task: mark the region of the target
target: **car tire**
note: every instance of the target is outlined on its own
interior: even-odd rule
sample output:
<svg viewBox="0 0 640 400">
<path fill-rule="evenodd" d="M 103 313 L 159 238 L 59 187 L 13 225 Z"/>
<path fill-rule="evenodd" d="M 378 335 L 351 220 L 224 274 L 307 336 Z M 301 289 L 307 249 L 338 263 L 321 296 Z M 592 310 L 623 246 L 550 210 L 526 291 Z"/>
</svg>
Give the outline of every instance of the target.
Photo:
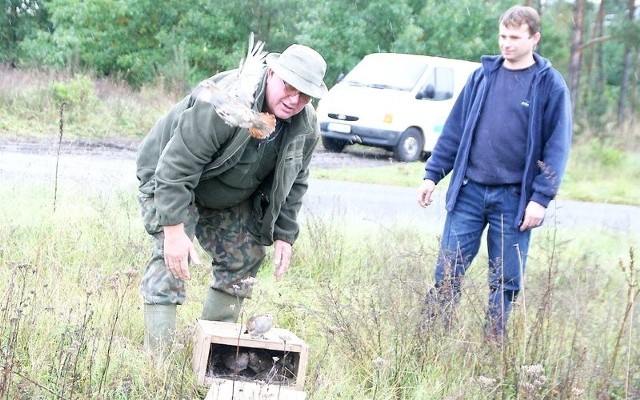
<svg viewBox="0 0 640 400">
<path fill-rule="evenodd" d="M 347 145 L 347 141 L 343 140 L 325 137 L 323 135 L 322 140 L 323 147 L 327 150 L 327 151 L 335 153 L 341 153 Z"/>
<path fill-rule="evenodd" d="M 422 156 L 424 144 L 424 139 L 421 132 L 416 128 L 408 128 L 401 136 L 397 144 L 394 148 L 393 153 L 396 160 L 404 162 L 409 162 L 418 160 Z"/>
</svg>

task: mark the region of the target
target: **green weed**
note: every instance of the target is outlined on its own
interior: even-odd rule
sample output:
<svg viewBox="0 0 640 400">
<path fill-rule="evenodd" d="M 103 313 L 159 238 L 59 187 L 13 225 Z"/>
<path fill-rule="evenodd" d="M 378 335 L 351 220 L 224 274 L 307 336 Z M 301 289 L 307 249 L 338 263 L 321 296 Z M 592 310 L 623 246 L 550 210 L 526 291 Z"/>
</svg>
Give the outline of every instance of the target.
<svg viewBox="0 0 640 400">
<path fill-rule="evenodd" d="M 633 250 L 639 238 L 618 236 L 615 232 L 590 230 L 589 234 L 544 227 L 536 234 L 530 255 L 525 289 L 514 310 L 507 341 L 500 345 L 485 342 L 482 329 L 486 299 L 486 254 L 481 253 L 465 279 L 462 300 L 448 331 L 434 326 L 425 331 L 418 329 L 422 300 L 431 284 L 438 237 L 404 226 L 380 229 L 345 225 L 339 211 L 332 220 L 306 218 L 289 273 L 282 282 L 274 279 L 269 259 L 259 274 L 253 297 L 243 304 L 242 316 L 268 310 L 275 312 L 277 326 L 289 329 L 311 345 L 305 390 L 309 399 L 367 398 L 372 399 L 513 398 L 529 399 L 550 398 L 582 399 L 638 397 L 640 363 L 637 356 L 638 312 L 638 279 Z M 211 271 L 205 266 L 193 268 L 187 303 L 179 308 L 178 336 L 166 361 L 159 365 L 143 351 L 141 301 L 136 289 L 149 251 L 149 239 L 140 225 L 133 187 L 131 192 L 79 193 L 65 185 L 60 188 L 56 211 L 52 209 L 50 189 L 16 185 L 5 185 L 0 192 L 0 268 L 2 324 L 0 328 L 0 398 L 162 398 L 166 399 L 203 398 L 208 388 L 198 386 L 191 365 L 193 330 Z"/>
</svg>

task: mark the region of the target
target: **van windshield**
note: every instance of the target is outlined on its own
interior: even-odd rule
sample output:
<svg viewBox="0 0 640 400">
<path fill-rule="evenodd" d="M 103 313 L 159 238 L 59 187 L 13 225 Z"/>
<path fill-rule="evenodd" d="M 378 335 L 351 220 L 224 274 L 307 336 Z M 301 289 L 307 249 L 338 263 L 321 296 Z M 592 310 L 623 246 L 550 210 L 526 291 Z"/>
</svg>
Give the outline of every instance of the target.
<svg viewBox="0 0 640 400">
<path fill-rule="evenodd" d="M 349 72 L 345 77 L 343 82 L 353 86 L 364 86 L 385 89 L 392 89 L 404 91 L 411 91 L 415 86 L 417 82 L 427 68 L 426 61 L 419 58 L 407 57 L 387 57 L 381 55 L 366 57 Z"/>
</svg>

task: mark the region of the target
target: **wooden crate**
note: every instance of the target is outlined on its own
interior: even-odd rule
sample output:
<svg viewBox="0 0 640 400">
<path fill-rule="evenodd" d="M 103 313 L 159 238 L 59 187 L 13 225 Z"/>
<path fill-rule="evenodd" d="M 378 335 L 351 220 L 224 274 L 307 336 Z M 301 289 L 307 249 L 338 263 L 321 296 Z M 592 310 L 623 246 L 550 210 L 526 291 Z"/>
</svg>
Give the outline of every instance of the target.
<svg viewBox="0 0 640 400">
<path fill-rule="evenodd" d="M 238 400 L 306 400 L 306 393 L 296 389 L 256 382 L 244 382 L 213 378 L 210 382 L 210 387 L 204 400 L 227 400 L 231 399 Z"/>
<path fill-rule="evenodd" d="M 244 334 L 244 327 L 239 324 L 199 320 L 196 327 L 193 361 L 194 372 L 199 383 L 211 387 L 207 399 L 267 399 L 271 398 L 290 399 L 304 399 L 305 395 L 303 389 L 308 359 L 308 345 L 289 330 L 274 327 L 261 338 L 251 338 L 249 334 Z M 275 363 L 279 362 L 286 363 L 287 376 L 273 383 L 272 378 L 262 379 L 264 375 L 259 377 L 245 376 L 242 372 L 234 373 L 221 367 L 219 357 L 230 352 L 246 352 L 259 353 Z"/>
</svg>

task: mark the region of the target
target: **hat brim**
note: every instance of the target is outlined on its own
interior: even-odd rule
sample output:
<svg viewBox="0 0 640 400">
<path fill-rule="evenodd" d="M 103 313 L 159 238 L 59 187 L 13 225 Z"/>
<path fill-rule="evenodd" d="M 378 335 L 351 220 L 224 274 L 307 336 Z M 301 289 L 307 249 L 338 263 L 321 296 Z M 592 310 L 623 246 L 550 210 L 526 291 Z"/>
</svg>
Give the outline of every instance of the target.
<svg viewBox="0 0 640 400">
<path fill-rule="evenodd" d="M 323 81 L 318 85 L 313 84 L 287 69 L 282 67 L 277 61 L 281 54 L 277 53 L 269 53 L 266 58 L 266 65 L 273 70 L 275 74 L 276 74 L 287 83 L 291 85 L 296 89 L 305 94 L 318 99 L 324 96 L 329 91 Z"/>
</svg>

